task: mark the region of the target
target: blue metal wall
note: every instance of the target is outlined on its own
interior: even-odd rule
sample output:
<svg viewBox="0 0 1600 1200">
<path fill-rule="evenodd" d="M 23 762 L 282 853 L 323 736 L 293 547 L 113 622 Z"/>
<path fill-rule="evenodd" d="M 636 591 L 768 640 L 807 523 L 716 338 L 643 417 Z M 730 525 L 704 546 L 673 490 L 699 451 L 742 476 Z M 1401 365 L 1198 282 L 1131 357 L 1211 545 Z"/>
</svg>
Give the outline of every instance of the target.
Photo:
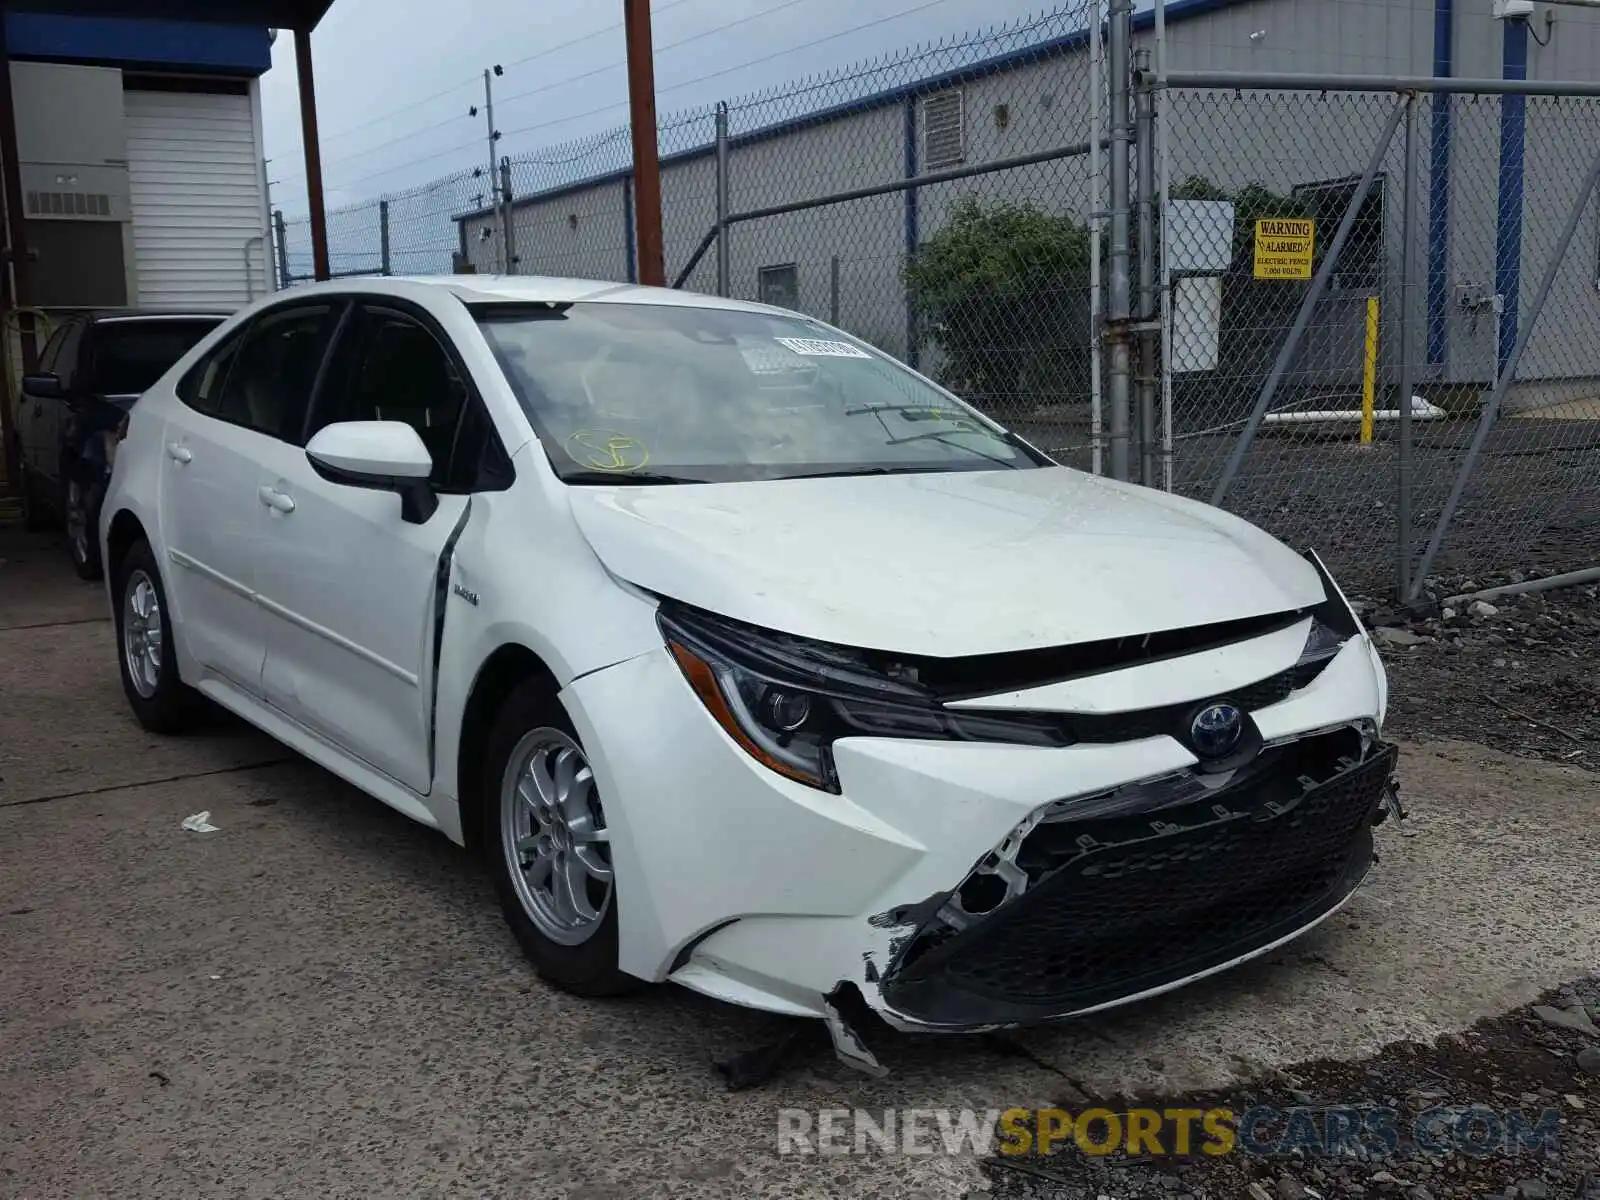
<svg viewBox="0 0 1600 1200">
<path fill-rule="evenodd" d="M 251 76 L 260 75 L 271 66 L 270 32 L 265 28 L 190 22 L 66 16 L 13 11 L 4 14 L 10 57 L 109 66 L 155 68 Z"/>
</svg>

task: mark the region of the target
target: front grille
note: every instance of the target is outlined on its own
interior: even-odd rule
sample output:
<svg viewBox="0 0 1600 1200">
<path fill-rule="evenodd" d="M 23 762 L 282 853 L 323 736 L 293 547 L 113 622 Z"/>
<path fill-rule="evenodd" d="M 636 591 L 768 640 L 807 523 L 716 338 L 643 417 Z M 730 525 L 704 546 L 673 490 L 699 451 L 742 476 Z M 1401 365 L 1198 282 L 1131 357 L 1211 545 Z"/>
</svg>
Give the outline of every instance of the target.
<svg viewBox="0 0 1600 1200">
<path fill-rule="evenodd" d="M 1198 702 L 1192 701 L 1181 704 L 1130 712 L 1092 715 L 1074 714 L 1066 719 L 1075 741 L 1091 743 L 1117 743 L 1167 735 L 1184 740 L 1187 733 L 1185 722 L 1194 712 Z M 1331 657 L 1298 664 L 1258 682 L 1217 695 L 1211 699 L 1231 701 L 1247 713 L 1253 713 L 1288 698 L 1292 693 L 1309 685 L 1331 661 Z"/>
<path fill-rule="evenodd" d="M 1394 764 L 1394 748 L 1383 746 L 1359 762 L 1359 751 L 1328 761 L 1328 746 L 1349 747 L 1333 735 L 1280 749 L 1274 768 L 1202 801 L 1154 813 L 1042 824 L 1030 833 L 1016 860 L 1036 883 L 960 933 L 936 918 L 916 934 L 885 986 L 886 997 L 902 1012 L 938 1021 L 1018 1020 L 1072 1011 L 1124 998 L 1220 965 L 1300 928 L 1347 894 L 1370 865 L 1371 823 Z"/>
</svg>

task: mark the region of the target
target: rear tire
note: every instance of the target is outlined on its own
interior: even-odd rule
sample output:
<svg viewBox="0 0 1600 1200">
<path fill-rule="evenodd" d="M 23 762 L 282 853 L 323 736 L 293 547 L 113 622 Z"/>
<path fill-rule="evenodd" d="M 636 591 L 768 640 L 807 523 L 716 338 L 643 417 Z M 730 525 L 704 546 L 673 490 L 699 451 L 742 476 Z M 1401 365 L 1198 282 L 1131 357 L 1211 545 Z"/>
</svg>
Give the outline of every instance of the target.
<svg viewBox="0 0 1600 1200">
<path fill-rule="evenodd" d="M 504 703 L 488 736 L 482 781 L 484 850 L 506 920 L 522 949 L 544 980 L 565 991 L 585 997 L 615 996 L 639 989 L 644 982 L 618 969 L 618 918 L 608 836 L 591 769 L 575 732 L 560 705 L 539 682 L 529 681 L 516 688 Z"/>
<path fill-rule="evenodd" d="M 73 481 L 68 484 L 66 506 L 66 528 L 69 554 L 78 578 L 88 581 L 98 581 L 103 575 L 98 538 L 98 521 L 103 494 L 101 485 L 86 485 Z"/>
<path fill-rule="evenodd" d="M 198 694 L 182 682 L 178 671 L 169 610 L 160 574 L 150 545 L 142 539 L 133 545 L 117 566 L 115 613 L 119 666 L 124 691 L 139 723 L 148 731 L 163 734 L 183 733 L 191 724 L 198 706 Z"/>
</svg>

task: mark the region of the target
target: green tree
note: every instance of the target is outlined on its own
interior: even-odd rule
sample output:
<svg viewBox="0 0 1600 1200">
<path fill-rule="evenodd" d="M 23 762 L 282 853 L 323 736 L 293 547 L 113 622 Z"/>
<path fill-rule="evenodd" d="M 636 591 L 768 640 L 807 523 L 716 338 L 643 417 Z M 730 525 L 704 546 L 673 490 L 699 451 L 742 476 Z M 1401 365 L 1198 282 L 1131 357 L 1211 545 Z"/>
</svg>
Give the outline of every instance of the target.
<svg viewBox="0 0 1600 1200">
<path fill-rule="evenodd" d="M 945 354 L 944 382 L 977 404 L 1014 400 L 1038 374 L 1041 353 L 1053 348 L 1057 359 L 1063 342 L 1087 340 L 1086 305 L 1089 268 L 1089 233 L 1069 217 L 1044 212 L 1030 204 L 984 204 L 968 196 L 957 203 L 948 221 L 912 255 L 902 271 L 908 299 L 920 329 Z"/>
</svg>

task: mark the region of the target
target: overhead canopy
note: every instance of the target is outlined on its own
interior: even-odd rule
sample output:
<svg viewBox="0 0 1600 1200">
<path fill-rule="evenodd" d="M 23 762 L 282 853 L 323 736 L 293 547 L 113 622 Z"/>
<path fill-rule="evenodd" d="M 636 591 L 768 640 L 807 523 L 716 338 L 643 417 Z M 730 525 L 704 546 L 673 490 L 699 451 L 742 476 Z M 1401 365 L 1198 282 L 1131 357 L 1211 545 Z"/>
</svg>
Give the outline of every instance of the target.
<svg viewBox="0 0 1600 1200">
<path fill-rule="evenodd" d="M 332 4 L 334 0 L 10 0 L 4 6 L 11 10 L 77 16 L 156 19 L 270 27 L 298 31 L 312 31 Z"/>
</svg>

